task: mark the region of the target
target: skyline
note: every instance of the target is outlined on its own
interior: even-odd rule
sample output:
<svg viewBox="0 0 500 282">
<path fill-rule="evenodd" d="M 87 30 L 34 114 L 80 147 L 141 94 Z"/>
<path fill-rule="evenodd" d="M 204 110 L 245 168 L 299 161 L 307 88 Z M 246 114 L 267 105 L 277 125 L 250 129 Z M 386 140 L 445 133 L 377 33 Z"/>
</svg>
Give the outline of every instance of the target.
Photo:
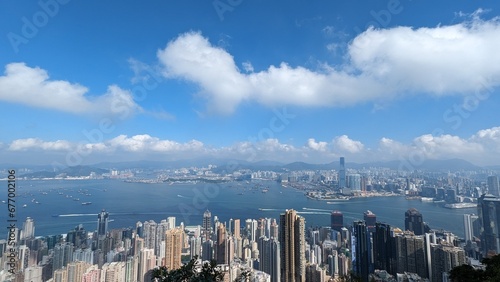
<svg viewBox="0 0 500 282">
<path fill-rule="evenodd" d="M 250 161 L 269 160 L 288 162 L 329 163 L 343 156 L 351 162 L 363 162 L 400 160 L 418 163 L 427 159 L 463 159 L 480 166 L 500 164 L 500 126 L 497 113 L 500 57 L 495 50 L 500 44 L 500 4 L 490 3 L 486 6 L 448 1 L 441 3 L 402 1 L 348 3 L 301 3 L 250 1 L 195 1 L 175 2 L 153 1 L 145 5 L 134 3 L 121 4 L 90 1 L 84 3 L 51 0 L 42 2 L 0 3 L 1 10 L 10 12 L 0 20 L 1 45 L 0 108 L 4 122 L 1 128 L 0 151 L 6 163 L 33 164 L 62 163 L 68 165 L 91 164 L 104 161 L 171 160 L 204 157 L 231 158 Z"/>
</svg>

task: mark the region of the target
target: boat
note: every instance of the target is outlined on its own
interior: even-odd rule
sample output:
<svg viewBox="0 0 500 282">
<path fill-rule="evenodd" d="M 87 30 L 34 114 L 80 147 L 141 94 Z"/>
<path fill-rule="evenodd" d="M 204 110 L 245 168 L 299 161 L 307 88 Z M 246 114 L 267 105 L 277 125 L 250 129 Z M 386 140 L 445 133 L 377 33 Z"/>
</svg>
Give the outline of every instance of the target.
<svg viewBox="0 0 500 282">
<path fill-rule="evenodd" d="M 434 198 L 428 197 L 421 197 L 421 201 L 424 202 L 433 202 L 434 200 Z"/>
<path fill-rule="evenodd" d="M 270 190 L 268 189 L 264 189 L 263 188 L 262 193 L 266 193 Z"/>
<path fill-rule="evenodd" d="M 27 207 L 27 204 L 25 204 L 24 203 L 23 208 Z"/>
<path fill-rule="evenodd" d="M 89 205 L 92 203 L 90 202 L 83 202 L 80 204 L 85 205 Z"/>
<path fill-rule="evenodd" d="M 451 204 L 447 204 L 443 206 L 446 208 L 453 209 L 470 208 L 475 208 L 477 207 L 477 203 L 453 203 Z"/>
</svg>

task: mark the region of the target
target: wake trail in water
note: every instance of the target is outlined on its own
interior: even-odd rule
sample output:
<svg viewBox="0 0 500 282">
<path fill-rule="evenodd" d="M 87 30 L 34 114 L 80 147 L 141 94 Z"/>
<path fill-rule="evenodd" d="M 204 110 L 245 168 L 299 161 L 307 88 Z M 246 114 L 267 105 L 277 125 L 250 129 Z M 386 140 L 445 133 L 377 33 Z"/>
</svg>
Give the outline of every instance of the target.
<svg viewBox="0 0 500 282">
<path fill-rule="evenodd" d="M 304 212 L 301 211 L 296 213 L 301 214 L 309 214 L 324 215 L 330 215 L 330 213 L 328 212 L 317 212 L 319 211 Z"/>
<path fill-rule="evenodd" d="M 77 217 L 92 216 L 97 216 L 97 214 L 60 214 L 62 215 L 58 215 L 56 216 L 63 217 Z"/>
<path fill-rule="evenodd" d="M 319 211 L 326 212 L 330 212 L 331 210 L 324 209 L 308 208 L 304 207 L 303 210 Z"/>
</svg>

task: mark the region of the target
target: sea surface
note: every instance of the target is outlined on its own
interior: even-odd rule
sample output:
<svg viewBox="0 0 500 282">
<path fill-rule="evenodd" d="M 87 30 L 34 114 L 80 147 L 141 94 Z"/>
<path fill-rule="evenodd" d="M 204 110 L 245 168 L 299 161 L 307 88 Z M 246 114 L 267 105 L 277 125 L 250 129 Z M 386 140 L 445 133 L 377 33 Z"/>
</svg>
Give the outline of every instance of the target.
<svg viewBox="0 0 500 282">
<path fill-rule="evenodd" d="M 354 220 L 363 219 L 363 211 L 370 210 L 376 214 L 378 220 L 404 229 L 404 213 L 410 208 L 415 208 L 421 212 L 424 220 L 432 229 L 444 229 L 452 232 L 460 237 L 464 237 L 463 213 L 477 213 L 476 208 L 462 209 L 447 209 L 436 203 L 421 202 L 417 200 L 407 200 L 403 197 L 382 197 L 360 198 L 329 204 L 325 201 L 308 199 L 303 192 L 292 188 L 283 187 L 274 181 L 255 180 L 248 182 L 232 182 L 213 184 L 201 183 L 179 184 L 157 183 L 153 184 L 143 183 L 129 183 L 119 180 L 103 179 L 99 180 L 17 180 L 16 212 L 14 218 L 9 218 L 8 205 L 0 203 L 0 222 L 6 226 L 0 233 L 0 239 L 6 238 L 10 219 L 17 219 L 17 226 L 21 229 L 26 217 L 32 217 L 35 223 L 35 236 L 42 236 L 66 233 L 81 223 L 87 231 L 95 231 L 97 223 L 97 213 L 104 209 L 110 213 L 109 229 L 135 226 L 138 221 L 153 220 L 157 222 L 170 216 L 175 216 L 177 226 L 182 222 L 187 225 L 201 225 L 203 214 L 207 209 L 222 222 L 228 222 L 230 218 L 241 219 L 243 227 L 245 219 L 276 218 L 279 222 L 279 214 L 288 209 L 296 209 L 306 220 L 306 226 L 330 226 L 330 212 L 337 209 L 344 214 L 344 225 L 349 225 Z M 0 200 L 7 200 L 7 181 L 0 181 L 5 188 L 0 194 Z M 265 188 L 269 189 L 266 194 L 261 191 Z M 92 202 L 88 205 L 82 205 L 82 202 Z"/>
</svg>

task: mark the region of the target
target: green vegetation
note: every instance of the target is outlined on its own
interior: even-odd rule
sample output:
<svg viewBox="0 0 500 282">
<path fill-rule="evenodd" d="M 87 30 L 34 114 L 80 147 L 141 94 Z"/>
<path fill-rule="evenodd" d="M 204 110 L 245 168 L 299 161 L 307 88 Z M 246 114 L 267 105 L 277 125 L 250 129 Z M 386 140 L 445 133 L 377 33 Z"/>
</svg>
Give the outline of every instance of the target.
<svg viewBox="0 0 500 282">
<path fill-rule="evenodd" d="M 493 282 L 500 281 L 500 255 L 495 255 L 494 257 L 482 259 L 482 263 L 487 266 L 485 270 L 479 269 L 475 269 L 469 265 L 463 265 L 453 268 L 450 272 L 450 280 L 453 282 Z"/>
</svg>

